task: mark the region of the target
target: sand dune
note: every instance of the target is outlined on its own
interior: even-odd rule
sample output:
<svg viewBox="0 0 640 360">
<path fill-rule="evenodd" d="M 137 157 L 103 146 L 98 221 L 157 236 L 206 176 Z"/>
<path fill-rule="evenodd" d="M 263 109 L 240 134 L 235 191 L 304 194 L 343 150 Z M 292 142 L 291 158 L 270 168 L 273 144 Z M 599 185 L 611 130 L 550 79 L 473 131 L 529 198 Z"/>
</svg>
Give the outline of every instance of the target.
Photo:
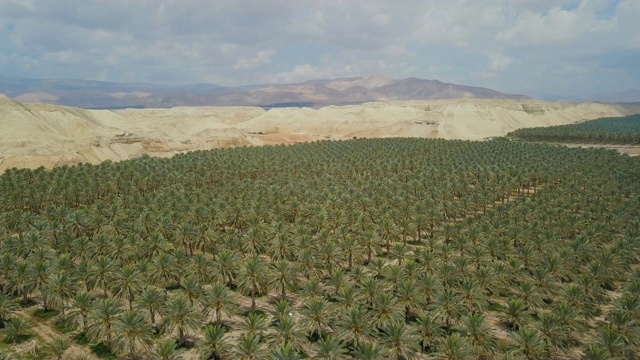
<svg viewBox="0 0 640 360">
<path fill-rule="evenodd" d="M 474 140 L 503 135 L 516 128 L 565 124 L 608 116 L 621 116 L 629 114 L 629 110 L 616 105 L 593 103 L 558 103 L 533 100 L 477 100 L 473 99 L 428 101 L 380 102 L 349 106 L 329 106 L 317 109 L 303 108 L 277 108 L 266 111 L 257 107 L 182 107 L 162 109 L 88 110 L 48 104 L 22 104 L 0 94 L 0 172 L 12 167 L 50 167 L 81 162 L 97 163 L 107 160 L 125 160 L 147 154 L 154 156 L 170 156 L 179 152 L 234 146 L 291 143 L 324 139 L 346 139 L 354 137 L 433 137 Z"/>
</svg>

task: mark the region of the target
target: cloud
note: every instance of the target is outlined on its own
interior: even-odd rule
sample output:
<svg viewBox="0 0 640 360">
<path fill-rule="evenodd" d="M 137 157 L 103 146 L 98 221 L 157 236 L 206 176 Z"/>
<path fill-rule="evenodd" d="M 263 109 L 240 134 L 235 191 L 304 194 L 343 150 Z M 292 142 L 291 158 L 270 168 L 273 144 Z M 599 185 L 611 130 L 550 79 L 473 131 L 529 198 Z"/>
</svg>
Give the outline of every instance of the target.
<svg viewBox="0 0 640 360">
<path fill-rule="evenodd" d="M 506 68 L 513 63 L 513 59 L 502 54 L 493 52 L 489 54 L 488 59 L 488 64 L 491 69 L 495 71 L 504 69 Z"/>
<path fill-rule="evenodd" d="M 176 84 L 210 81 L 229 86 L 268 82 L 302 81 L 317 78 L 366 75 L 379 72 L 392 77 L 421 77 L 495 88 L 502 91 L 544 93 L 548 83 L 541 74 L 553 73 L 560 77 L 553 81 L 560 91 L 609 91 L 596 88 L 603 83 L 595 74 L 605 73 L 616 78 L 604 84 L 613 87 L 617 78 L 620 87 L 640 80 L 634 60 L 640 58 L 640 0 L 486 0 L 403 0 L 392 2 L 385 0 L 350 1 L 338 0 L 261 1 L 147 0 L 76 1 L 2 0 L 0 4 L 0 74 L 29 77 L 79 78 Z M 563 71 L 557 69 L 587 69 L 587 72 Z M 610 61 L 618 53 L 625 61 Z"/>
<path fill-rule="evenodd" d="M 347 65 L 341 68 L 335 68 L 332 66 L 315 66 L 308 64 L 304 64 L 300 65 L 296 65 L 292 70 L 268 75 L 265 79 L 266 80 L 271 83 L 293 83 L 302 82 L 311 79 L 327 79 L 345 77 L 360 76 L 365 75 L 359 71 L 357 67 Z"/>
<path fill-rule="evenodd" d="M 257 68 L 262 67 L 271 63 L 271 58 L 276 52 L 272 49 L 257 52 L 254 57 L 250 58 L 242 57 L 237 60 L 233 67 L 235 69 L 253 69 Z"/>
<path fill-rule="evenodd" d="M 598 11 L 605 7 L 607 2 L 586 0 L 582 2 L 574 9 L 565 9 L 560 6 L 555 6 L 544 12 L 537 12 L 525 11 L 519 15 L 514 26 L 503 31 L 498 35 L 498 39 L 509 42 L 518 42 L 522 44 L 565 44 L 579 40 L 594 33 L 599 34 L 615 31 L 617 19 L 598 19 Z"/>
</svg>

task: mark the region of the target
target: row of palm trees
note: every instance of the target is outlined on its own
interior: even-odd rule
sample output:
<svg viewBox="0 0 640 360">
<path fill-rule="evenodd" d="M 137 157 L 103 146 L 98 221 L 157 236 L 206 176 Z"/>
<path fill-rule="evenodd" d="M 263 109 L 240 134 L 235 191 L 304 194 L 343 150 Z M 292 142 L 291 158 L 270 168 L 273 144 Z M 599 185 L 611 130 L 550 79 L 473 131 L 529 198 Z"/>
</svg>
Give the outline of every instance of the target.
<svg viewBox="0 0 640 360">
<path fill-rule="evenodd" d="M 56 309 L 76 332 L 124 357 L 170 358 L 186 351 L 198 352 L 202 358 L 387 358 L 408 359 L 435 356 L 448 359 L 505 357 L 539 359 L 580 352 L 587 358 L 636 356 L 639 343 L 640 273 L 637 269 L 640 228 L 639 161 L 604 150 L 569 149 L 508 142 L 473 142 L 414 139 L 362 139 L 343 142 L 319 142 L 305 145 L 230 149 L 186 154 L 170 159 L 143 158 L 127 162 L 32 170 L 10 170 L 0 178 L 0 285 L 5 300 L 0 302 L 0 320 L 13 321 L 16 301 L 36 300 L 43 310 Z"/>
<path fill-rule="evenodd" d="M 560 142 L 564 142 L 588 144 L 592 143 L 609 144 L 640 144 L 640 115 L 632 115 L 627 117 L 605 118 L 588 121 L 577 124 L 563 125 L 548 127 L 525 128 L 516 130 L 508 134 L 508 136 L 527 141 Z"/>
</svg>

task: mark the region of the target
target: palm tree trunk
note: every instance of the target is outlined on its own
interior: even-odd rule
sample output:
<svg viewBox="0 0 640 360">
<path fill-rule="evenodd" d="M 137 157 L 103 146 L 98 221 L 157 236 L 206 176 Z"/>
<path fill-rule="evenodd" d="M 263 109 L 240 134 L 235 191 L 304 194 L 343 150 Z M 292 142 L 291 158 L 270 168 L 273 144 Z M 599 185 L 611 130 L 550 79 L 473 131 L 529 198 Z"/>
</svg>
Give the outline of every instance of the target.
<svg viewBox="0 0 640 360">
<path fill-rule="evenodd" d="M 251 298 L 252 302 L 251 307 L 251 311 L 254 311 L 255 309 L 255 289 L 252 289 L 251 294 Z"/>
</svg>

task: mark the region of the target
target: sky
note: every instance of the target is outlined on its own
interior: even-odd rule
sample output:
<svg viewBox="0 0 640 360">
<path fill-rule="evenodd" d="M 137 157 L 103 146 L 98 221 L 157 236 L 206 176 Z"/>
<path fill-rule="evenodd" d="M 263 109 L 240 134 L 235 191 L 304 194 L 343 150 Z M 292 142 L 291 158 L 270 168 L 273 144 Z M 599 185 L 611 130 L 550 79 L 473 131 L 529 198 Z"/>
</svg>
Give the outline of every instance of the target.
<svg viewBox="0 0 640 360">
<path fill-rule="evenodd" d="M 503 92 L 546 98 L 557 96 L 573 97 L 640 89 L 640 0 L 282 0 L 0 0 L 0 75 L 19 77 L 99 80 L 117 82 L 177 85 L 207 83 L 227 86 L 300 82 L 313 79 L 365 76 L 379 74 L 398 79 L 412 77 L 491 88 Z"/>
</svg>

